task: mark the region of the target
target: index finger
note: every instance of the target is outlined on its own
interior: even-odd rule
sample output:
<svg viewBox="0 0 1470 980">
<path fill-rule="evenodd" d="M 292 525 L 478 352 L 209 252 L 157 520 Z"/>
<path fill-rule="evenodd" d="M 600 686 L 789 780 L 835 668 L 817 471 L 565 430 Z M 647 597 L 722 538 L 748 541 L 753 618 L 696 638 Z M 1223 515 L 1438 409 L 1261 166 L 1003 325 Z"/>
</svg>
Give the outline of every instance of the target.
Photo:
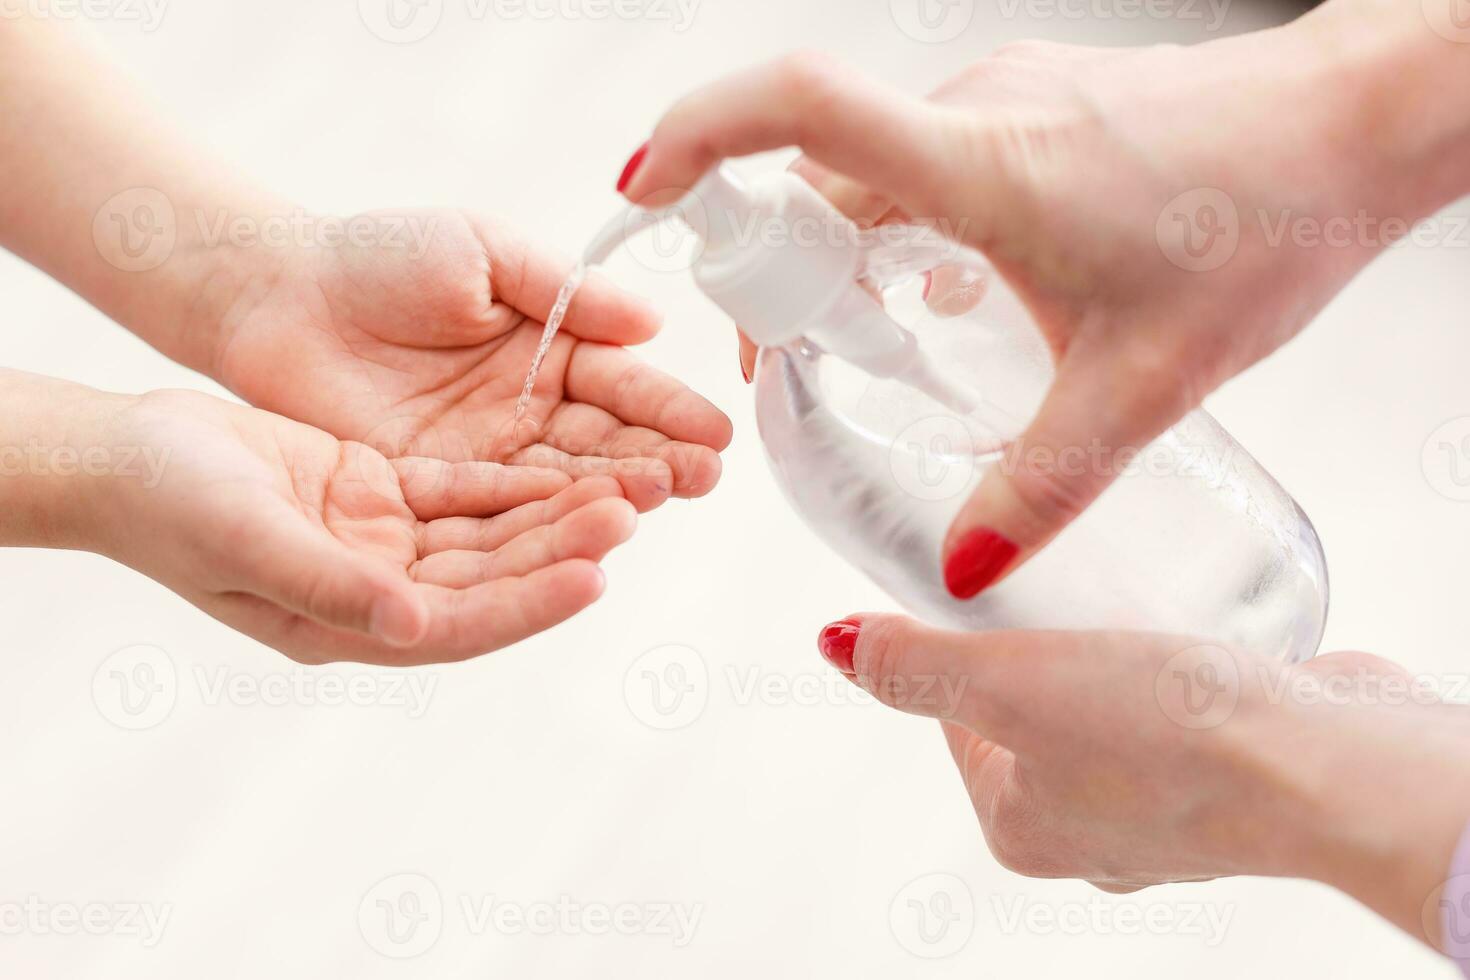
<svg viewBox="0 0 1470 980">
<path fill-rule="evenodd" d="M 883 86 L 818 54 L 799 54 L 720 80 L 680 100 L 658 124 L 641 165 L 624 186 L 624 194 L 636 203 L 667 189 L 689 189 L 705 171 L 723 159 L 794 145 L 821 164 L 866 184 L 878 193 L 900 201 L 921 191 L 930 178 L 914 161 L 936 159 L 936 122 L 946 117 L 941 109 Z"/>
</svg>

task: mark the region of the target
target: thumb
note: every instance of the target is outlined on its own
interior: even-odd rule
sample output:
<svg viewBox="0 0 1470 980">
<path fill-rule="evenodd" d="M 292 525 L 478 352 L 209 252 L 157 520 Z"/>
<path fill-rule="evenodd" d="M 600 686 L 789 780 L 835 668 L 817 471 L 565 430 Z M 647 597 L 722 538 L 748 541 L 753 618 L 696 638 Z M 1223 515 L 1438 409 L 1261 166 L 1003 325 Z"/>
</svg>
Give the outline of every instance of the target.
<svg viewBox="0 0 1470 980">
<path fill-rule="evenodd" d="M 1034 699 L 1023 659 L 1027 642 L 1041 643 L 1047 633 L 968 633 L 936 629 L 902 616 L 869 613 L 854 616 L 827 625 L 818 636 L 821 654 L 850 679 L 888 706 L 906 712 L 958 723 L 1002 743 L 1013 734 L 1013 722 L 1046 709 L 1029 703 Z"/>
<path fill-rule="evenodd" d="M 404 574 L 386 563 L 369 559 L 325 535 L 293 533 L 291 528 L 272 528 L 255 536 L 240 555 L 247 578 L 246 588 L 296 614 L 321 624 L 370 636 L 396 647 L 410 647 L 422 639 L 430 625 L 427 604 Z"/>
<path fill-rule="evenodd" d="M 970 599 L 1020 566 L 1076 518 L 1134 461 L 1141 450 L 1188 411 L 1190 404 L 1175 367 L 1168 373 L 1137 370 L 1124 356 L 1088 357 L 1075 348 L 1062 359 L 1051 387 L 1034 419 L 982 479 L 951 525 L 943 546 L 944 579 L 949 592 L 959 599 Z"/>
</svg>

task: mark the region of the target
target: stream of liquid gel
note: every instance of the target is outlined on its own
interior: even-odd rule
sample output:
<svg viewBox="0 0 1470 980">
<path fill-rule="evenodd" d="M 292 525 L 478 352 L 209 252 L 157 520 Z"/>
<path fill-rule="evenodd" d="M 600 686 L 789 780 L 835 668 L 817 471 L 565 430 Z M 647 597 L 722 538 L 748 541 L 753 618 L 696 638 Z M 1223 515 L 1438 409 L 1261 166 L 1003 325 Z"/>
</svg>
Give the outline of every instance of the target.
<svg viewBox="0 0 1470 980">
<path fill-rule="evenodd" d="M 536 379 L 543 361 L 558 331 L 576 291 L 585 279 L 587 268 L 585 262 L 578 262 L 560 289 L 552 309 L 546 320 L 543 332 L 533 358 L 520 395 L 516 403 L 512 431 L 517 432 L 529 406 Z"/>
</svg>

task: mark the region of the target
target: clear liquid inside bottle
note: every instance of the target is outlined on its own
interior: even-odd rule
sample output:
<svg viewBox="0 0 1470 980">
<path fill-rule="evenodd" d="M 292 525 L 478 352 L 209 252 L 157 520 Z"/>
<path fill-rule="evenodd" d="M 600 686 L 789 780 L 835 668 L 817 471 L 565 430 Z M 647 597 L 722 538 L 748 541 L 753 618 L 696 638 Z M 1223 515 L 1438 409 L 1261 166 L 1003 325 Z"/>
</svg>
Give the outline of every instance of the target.
<svg viewBox="0 0 1470 980">
<path fill-rule="evenodd" d="M 1218 641 L 1294 663 L 1314 655 L 1325 624 L 1328 582 L 1320 541 L 1305 514 L 1269 474 L 1204 411 L 1195 411 L 1138 454 L 1098 501 L 1029 562 L 975 599 L 955 600 L 943 586 L 940 554 L 945 532 L 987 468 L 999 465 L 1101 466 L 1084 446 L 1070 459 L 1017 460 L 1005 450 L 1037 408 L 1053 377 L 1049 350 L 1020 301 L 977 252 L 949 253 L 945 265 L 962 268 L 973 307 L 959 316 L 936 316 L 924 304 L 921 272 L 935 263 L 912 251 L 887 256 L 878 249 L 871 256 L 866 285 L 893 317 L 915 333 L 927 360 L 980 396 L 984 408 L 965 414 L 905 382 L 873 377 L 806 340 L 762 351 L 755 378 L 758 426 L 775 476 L 793 505 L 818 535 L 914 614 L 937 625 L 963 629 L 1027 628 L 1148 630 Z"/>
</svg>

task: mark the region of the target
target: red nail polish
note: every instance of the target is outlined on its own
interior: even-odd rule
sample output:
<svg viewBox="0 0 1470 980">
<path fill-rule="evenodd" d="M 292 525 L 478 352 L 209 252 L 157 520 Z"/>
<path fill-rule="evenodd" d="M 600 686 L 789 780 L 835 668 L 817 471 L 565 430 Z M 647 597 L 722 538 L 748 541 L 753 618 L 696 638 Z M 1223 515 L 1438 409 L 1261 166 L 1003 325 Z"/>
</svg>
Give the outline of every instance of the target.
<svg viewBox="0 0 1470 980">
<path fill-rule="evenodd" d="M 741 372 L 745 382 L 748 385 L 751 381 L 751 374 L 747 371 L 742 358 L 741 360 Z"/>
<path fill-rule="evenodd" d="M 646 142 L 634 152 L 625 165 L 619 177 L 616 189 L 618 193 L 622 193 L 638 170 L 642 163 L 650 146 Z"/>
<path fill-rule="evenodd" d="M 861 625 L 854 620 L 847 619 L 832 623 L 823 628 L 819 636 L 819 650 L 828 661 L 844 673 L 850 674 L 854 673 L 853 661 L 855 648 Z"/>
<path fill-rule="evenodd" d="M 946 563 L 944 573 L 946 587 L 956 598 L 967 599 L 972 598 L 993 582 L 1020 550 L 1015 544 L 991 529 L 981 528 L 970 532 L 961 539 Z"/>
</svg>

